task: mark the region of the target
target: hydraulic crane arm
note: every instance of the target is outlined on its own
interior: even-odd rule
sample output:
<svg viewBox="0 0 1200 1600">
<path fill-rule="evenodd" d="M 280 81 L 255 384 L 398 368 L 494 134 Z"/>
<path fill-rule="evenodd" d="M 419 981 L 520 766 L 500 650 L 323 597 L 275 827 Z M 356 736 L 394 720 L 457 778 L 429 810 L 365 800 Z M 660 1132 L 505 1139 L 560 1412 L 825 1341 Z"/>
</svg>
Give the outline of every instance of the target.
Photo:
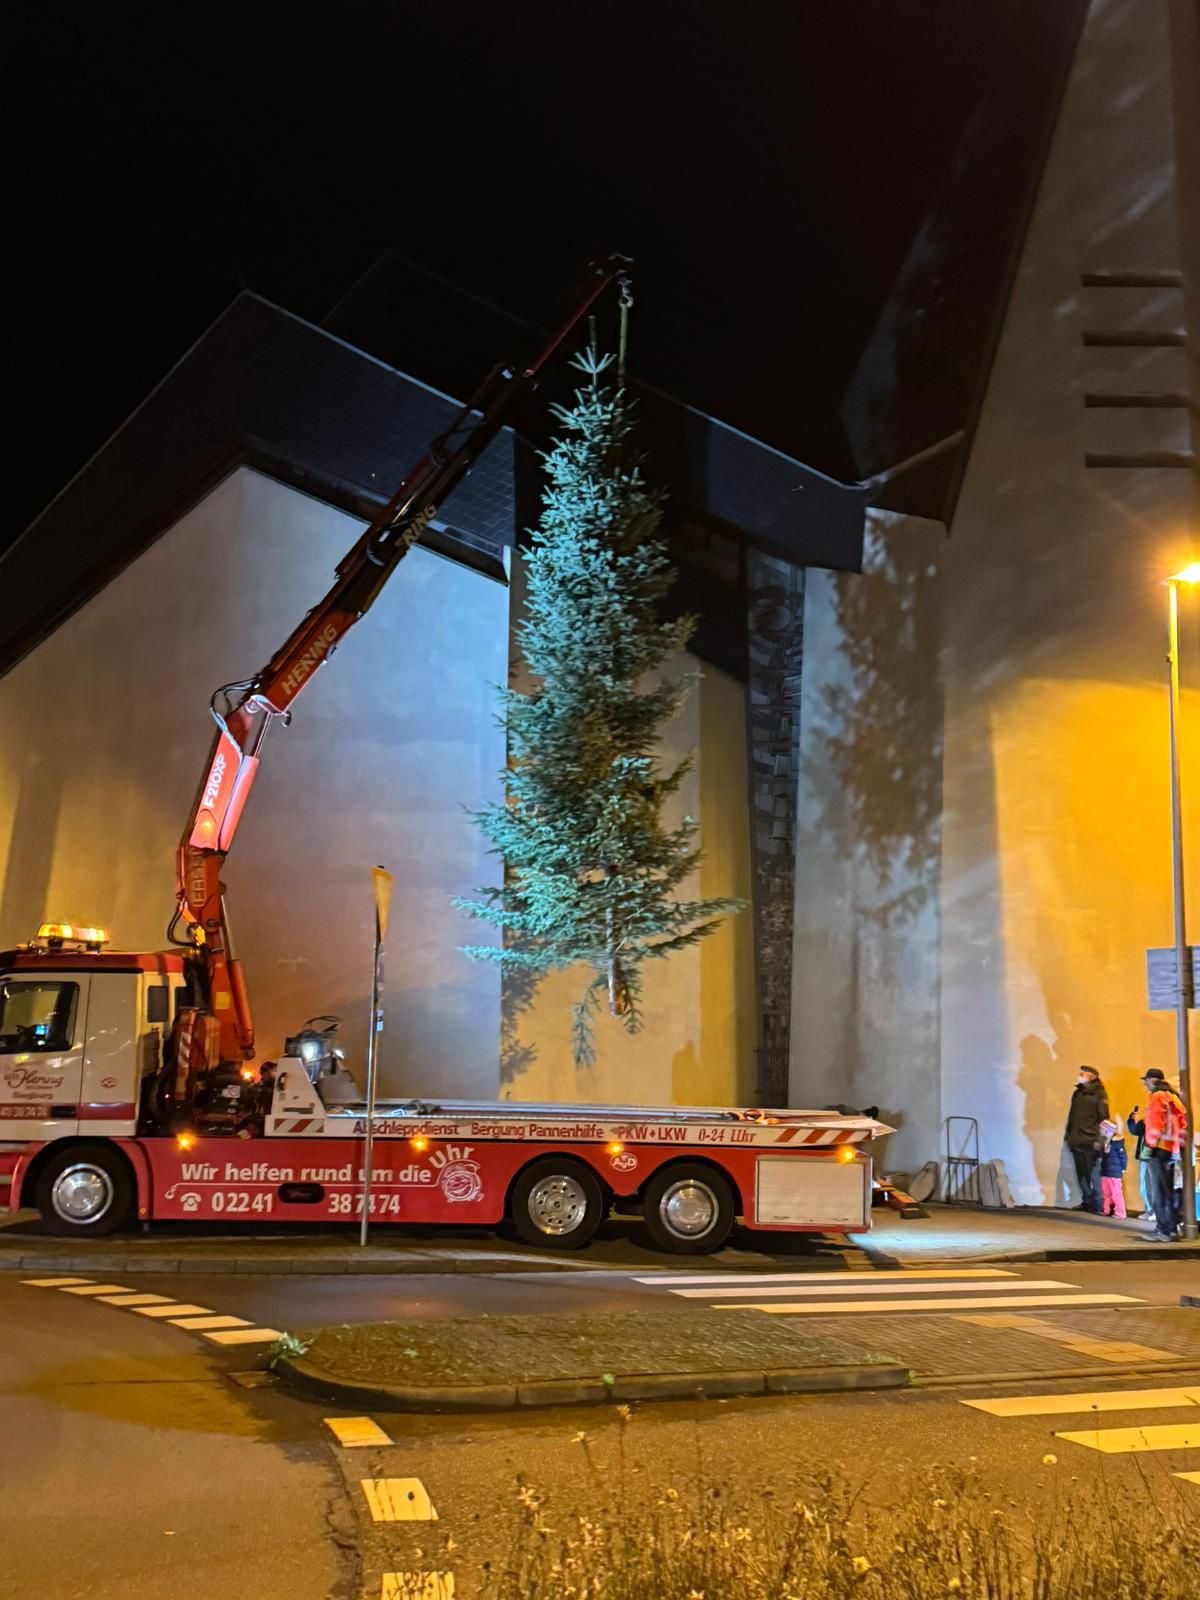
<svg viewBox="0 0 1200 1600">
<path fill-rule="evenodd" d="M 626 258 L 614 257 L 592 266 L 567 316 L 527 366 L 494 368 L 448 430 L 439 436 L 339 565 L 333 585 L 254 679 L 218 688 L 210 704 L 217 730 L 203 777 L 177 852 L 177 911 L 173 926 L 182 918 L 191 928 L 191 942 L 199 947 L 208 978 L 208 1007 L 219 1024 L 219 1060 L 250 1059 L 254 1050 L 253 1024 L 243 976 L 234 950 L 219 877 L 253 783 L 265 734 L 275 717 L 290 718 L 290 705 L 350 628 L 368 611 L 394 570 L 511 415 L 515 406 L 556 358 L 609 285 L 616 283 L 625 304 L 631 300 Z"/>
</svg>

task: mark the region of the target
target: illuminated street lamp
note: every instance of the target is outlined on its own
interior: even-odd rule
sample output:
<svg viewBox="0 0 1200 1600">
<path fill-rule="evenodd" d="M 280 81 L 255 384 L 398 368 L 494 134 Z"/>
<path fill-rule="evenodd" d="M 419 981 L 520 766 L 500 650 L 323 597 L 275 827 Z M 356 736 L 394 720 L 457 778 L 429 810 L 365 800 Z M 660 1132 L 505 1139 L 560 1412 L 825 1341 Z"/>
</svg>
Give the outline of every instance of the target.
<svg viewBox="0 0 1200 1600">
<path fill-rule="evenodd" d="M 1179 744 L 1180 704 L 1179 636 L 1179 586 L 1200 584 L 1200 562 L 1193 563 L 1167 579 L 1169 602 L 1169 688 L 1173 879 L 1174 885 L 1174 936 L 1177 986 L 1176 1009 L 1177 1052 L 1180 1094 L 1187 1111 L 1187 1126 L 1181 1149 L 1183 1189 L 1183 1238 L 1195 1239 L 1198 1233 L 1193 1153 L 1196 1124 L 1190 1077 L 1189 1002 L 1192 986 L 1191 954 L 1186 939 L 1185 894 Z"/>
</svg>

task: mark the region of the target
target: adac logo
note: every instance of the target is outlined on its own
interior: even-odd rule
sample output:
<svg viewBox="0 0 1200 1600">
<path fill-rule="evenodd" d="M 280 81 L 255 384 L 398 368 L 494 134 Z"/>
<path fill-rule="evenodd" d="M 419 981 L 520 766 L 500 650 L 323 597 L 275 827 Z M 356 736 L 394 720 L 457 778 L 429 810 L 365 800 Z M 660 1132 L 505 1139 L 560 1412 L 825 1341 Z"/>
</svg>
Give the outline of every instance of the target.
<svg viewBox="0 0 1200 1600">
<path fill-rule="evenodd" d="M 438 1183 L 446 1201 L 450 1203 L 471 1203 L 482 1197 L 483 1186 L 478 1163 L 470 1160 L 453 1160 L 444 1166 L 439 1173 Z"/>
</svg>

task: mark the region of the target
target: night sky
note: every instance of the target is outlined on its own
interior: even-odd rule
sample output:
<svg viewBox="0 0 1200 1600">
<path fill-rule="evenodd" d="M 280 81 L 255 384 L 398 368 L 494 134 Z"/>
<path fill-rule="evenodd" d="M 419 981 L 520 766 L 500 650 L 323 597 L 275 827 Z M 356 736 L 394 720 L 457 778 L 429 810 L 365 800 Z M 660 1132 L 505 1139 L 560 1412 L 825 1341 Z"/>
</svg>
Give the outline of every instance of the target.
<svg viewBox="0 0 1200 1600">
<path fill-rule="evenodd" d="M 535 318 L 592 251 L 619 248 L 636 256 L 639 300 L 633 332 L 635 374 L 841 478 L 880 468 L 888 451 L 916 448 L 967 421 L 1080 11 L 1079 0 L 647 0 L 639 3 L 397 3 L 108 6 L 24 5 L 9 22 L 8 167 L 8 369 L 17 413 L 0 544 L 15 536 L 243 286 L 320 323 L 382 250 L 390 248 L 524 318 Z M 912 337 L 885 403 L 891 422 L 876 439 L 849 438 L 840 413 L 845 392 L 921 227 L 936 234 L 931 267 L 904 288 Z M 447 372 L 492 363 L 497 350 L 448 352 Z"/>
</svg>

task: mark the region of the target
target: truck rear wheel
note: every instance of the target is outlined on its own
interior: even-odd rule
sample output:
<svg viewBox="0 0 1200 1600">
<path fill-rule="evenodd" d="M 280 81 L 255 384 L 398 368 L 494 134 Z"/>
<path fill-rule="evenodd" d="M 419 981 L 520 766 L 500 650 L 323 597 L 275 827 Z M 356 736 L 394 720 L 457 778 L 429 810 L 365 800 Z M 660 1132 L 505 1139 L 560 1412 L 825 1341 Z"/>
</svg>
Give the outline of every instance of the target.
<svg viewBox="0 0 1200 1600">
<path fill-rule="evenodd" d="M 537 1247 L 555 1249 L 581 1248 L 592 1239 L 605 1215 L 606 1206 L 601 1185 L 589 1166 L 566 1158 L 548 1157 L 534 1163 L 517 1178 L 510 1196 L 510 1212 L 513 1226 L 523 1241 Z"/>
<path fill-rule="evenodd" d="M 646 1226 L 655 1243 L 665 1250 L 681 1254 L 708 1254 L 720 1249 L 726 1242 L 732 1229 L 735 1211 L 732 1187 L 719 1172 L 701 1163 L 675 1162 L 659 1170 L 649 1181 L 644 1191 L 643 1210 Z"/>
<path fill-rule="evenodd" d="M 36 1187 L 37 1207 L 49 1231 L 62 1236 L 86 1235 L 93 1237 L 109 1235 L 124 1224 L 132 1209 L 134 1194 L 133 1180 L 127 1164 L 117 1152 L 97 1143 L 72 1146 L 50 1157 L 39 1175 Z"/>
</svg>

